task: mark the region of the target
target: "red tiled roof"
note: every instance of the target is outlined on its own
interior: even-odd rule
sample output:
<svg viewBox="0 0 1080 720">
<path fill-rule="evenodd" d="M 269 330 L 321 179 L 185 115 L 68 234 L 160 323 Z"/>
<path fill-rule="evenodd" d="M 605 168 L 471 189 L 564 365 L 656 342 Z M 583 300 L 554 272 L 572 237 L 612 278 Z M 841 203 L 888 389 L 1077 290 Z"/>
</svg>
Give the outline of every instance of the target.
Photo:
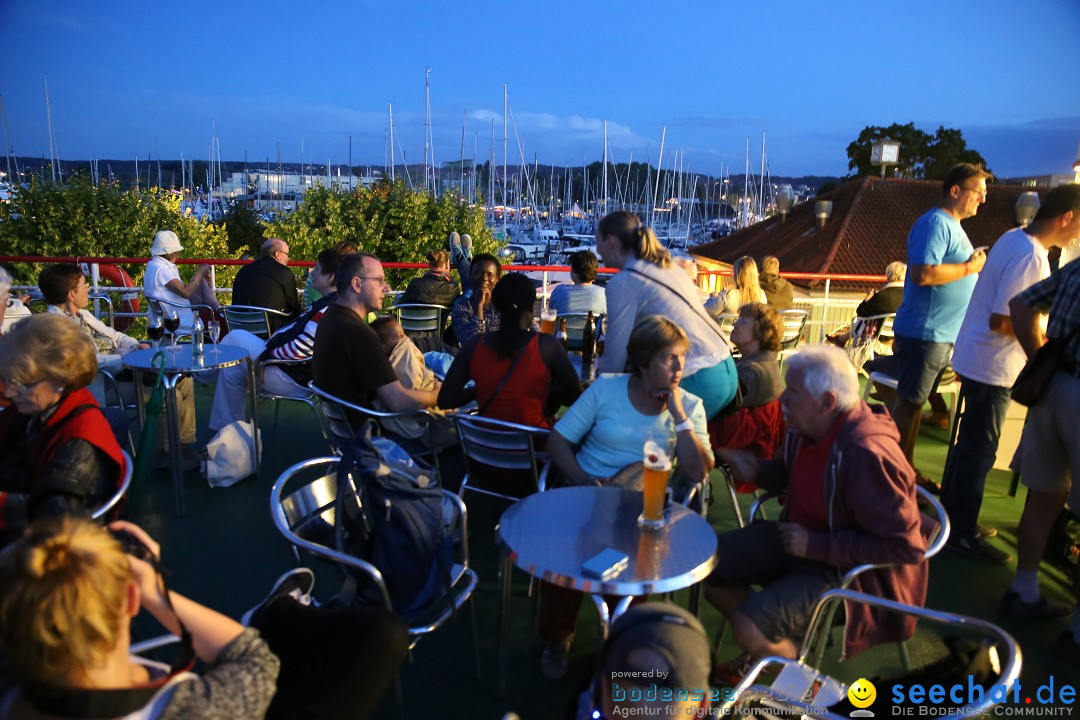
<svg viewBox="0 0 1080 720">
<path fill-rule="evenodd" d="M 941 181 L 902 180 L 866 177 L 842 186 L 816 199 L 833 201 L 832 214 L 823 228 L 817 228 L 813 200 L 796 205 L 784 222 L 776 216 L 709 243 L 692 248 L 691 254 L 729 264 L 745 254 L 758 259 L 768 254 L 779 258 L 781 272 L 800 272 L 881 275 L 889 261 L 907 260 L 906 238 L 916 219 L 938 203 Z M 974 246 L 991 246 L 1006 231 L 1016 226 L 1014 206 L 1020 195 L 1032 188 L 991 183 L 987 199 L 975 216 L 961 222 Z"/>
</svg>

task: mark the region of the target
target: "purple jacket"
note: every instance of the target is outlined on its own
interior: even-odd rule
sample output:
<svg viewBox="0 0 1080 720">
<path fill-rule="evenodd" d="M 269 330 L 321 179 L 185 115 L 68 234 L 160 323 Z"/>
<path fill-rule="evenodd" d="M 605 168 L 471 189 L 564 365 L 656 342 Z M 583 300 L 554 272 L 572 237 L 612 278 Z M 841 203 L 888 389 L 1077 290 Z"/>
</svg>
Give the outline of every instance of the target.
<svg viewBox="0 0 1080 720">
<path fill-rule="evenodd" d="M 884 406 L 870 406 L 860 400 L 840 429 L 829 456 L 824 478 L 829 532 L 810 532 L 806 557 L 835 567 L 842 572 L 863 564 L 891 564 L 887 567 L 860 573 L 851 586 L 852 590 L 918 607 L 925 604 L 928 579 L 928 563 L 924 558 L 928 538 L 937 522 L 921 513 L 916 502 L 915 471 L 900 450 L 898 429 Z M 848 603 L 844 655 L 849 657 L 880 643 L 907 639 L 914 633 L 915 619 Z M 784 492 L 790 480 L 789 468 L 797 454 L 802 437 L 790 431 L 779 456 L 764 466 L 758 485 L 768 490 Z"/>
</svg>

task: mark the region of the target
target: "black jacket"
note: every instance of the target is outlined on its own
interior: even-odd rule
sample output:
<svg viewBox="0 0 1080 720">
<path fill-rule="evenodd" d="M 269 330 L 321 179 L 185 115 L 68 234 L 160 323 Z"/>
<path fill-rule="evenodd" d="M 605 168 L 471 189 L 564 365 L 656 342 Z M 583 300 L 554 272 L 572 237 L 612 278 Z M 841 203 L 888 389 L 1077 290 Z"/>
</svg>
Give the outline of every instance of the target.
<svg viewBox="0 0 1080 720">
<path fill-rule="evenodd" d="M 270 328 L 272 332 L 299 314 L 300 310 L 296 279 L 292 271 L 272 258 L 263 256 L 239 270 L 234 281 L 232 303 L 236 305 L 245 305 L 262 307 L 285 312 L 290 318 L 271 318 Z"/>
<path fill-rule="evenodd" d="M 460 294 L 460 289 L 457 283 L 438 274 L 429 272 L 422 276 L 410 281 L 404 293 L 397 299 L 397 304 L 415 303 L 440 305 L 449 308 Z"/>
</svg>

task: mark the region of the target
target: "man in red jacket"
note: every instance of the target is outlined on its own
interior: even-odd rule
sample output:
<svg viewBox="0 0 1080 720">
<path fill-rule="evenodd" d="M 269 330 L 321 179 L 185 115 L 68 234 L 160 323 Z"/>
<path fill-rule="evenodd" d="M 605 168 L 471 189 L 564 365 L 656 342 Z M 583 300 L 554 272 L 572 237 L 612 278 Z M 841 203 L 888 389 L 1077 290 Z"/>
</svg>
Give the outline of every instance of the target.
<svg viewBox="0 0 1080 720">
<path fill-rule="evenodd" d="M 794 658 L 816 603 L 824 591 L 837 585 L 846 571 L 861 564 L 886 564 L 890 566 L 861 574 L 851 589 L 917 606 L 924 605 L 928 577 L 922 516 L 916 503 L 915 472 L 900 450 L 897 428 L 882 406 L 872 408 L 860 400 L 855 370 L 841 349 L 825 344 L 805 348 L 787 362 L 786 388 L 779 398 L 790 431 L 777 458 L 769 462 L 744 451 L 720 450 L 718 454 L 731 465 L 737 480 L 751 482 L 764 489 L 787 494 L 781 521 L 756 523 L 719 537 L 719 566 L 709 580 L 705 597 L 731 621 L 735 639 L 746 653 L 719 669 L 715 679 L 730 681 L 742 676 L 753 658 L 774 655 Z M 907 638 L 914 631 L 914 620 L 874 615 L 869 608 L 849 608 L 844 647 L 849 656 L 882 642 Z"/>
</svg>

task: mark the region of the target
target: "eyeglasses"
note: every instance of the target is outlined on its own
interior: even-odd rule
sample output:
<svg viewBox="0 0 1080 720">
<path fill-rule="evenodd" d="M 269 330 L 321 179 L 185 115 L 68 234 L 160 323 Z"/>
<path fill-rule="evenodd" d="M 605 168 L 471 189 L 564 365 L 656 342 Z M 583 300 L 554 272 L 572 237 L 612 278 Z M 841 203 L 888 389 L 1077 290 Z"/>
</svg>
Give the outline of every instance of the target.
<svg viewBox="0 0 1080 720">
<path fill-rule="evenodd" d="M 0 381 L 5 387 L 5 392 L 10 391 L 17 395 L 23 394 L 32 388 L 44 381 L 45 380 L 34 381 L 29 383 L 25 383 L 0 375 Z"/>
<path fill-rule="evenodd" d="M 386 280 L 385 276 L 356 276 L 362 280 L 369 280 L 377 282 L 381 284 L 386 284 Z"/>
<path fill-rule="evenodd" d="M 982 188 L 974 187 L 975 188 L 961 186 L 961 189 L 972 193 L 977 196 L 985 198 L 989 192 L 986 188 Z"/>
<path fill-rule="evenodd" d="M 290 254 L 288 250 L 278 250 L 274 252 L 277 254 L 282 254 L 289 258 Z"/>
</svg>

